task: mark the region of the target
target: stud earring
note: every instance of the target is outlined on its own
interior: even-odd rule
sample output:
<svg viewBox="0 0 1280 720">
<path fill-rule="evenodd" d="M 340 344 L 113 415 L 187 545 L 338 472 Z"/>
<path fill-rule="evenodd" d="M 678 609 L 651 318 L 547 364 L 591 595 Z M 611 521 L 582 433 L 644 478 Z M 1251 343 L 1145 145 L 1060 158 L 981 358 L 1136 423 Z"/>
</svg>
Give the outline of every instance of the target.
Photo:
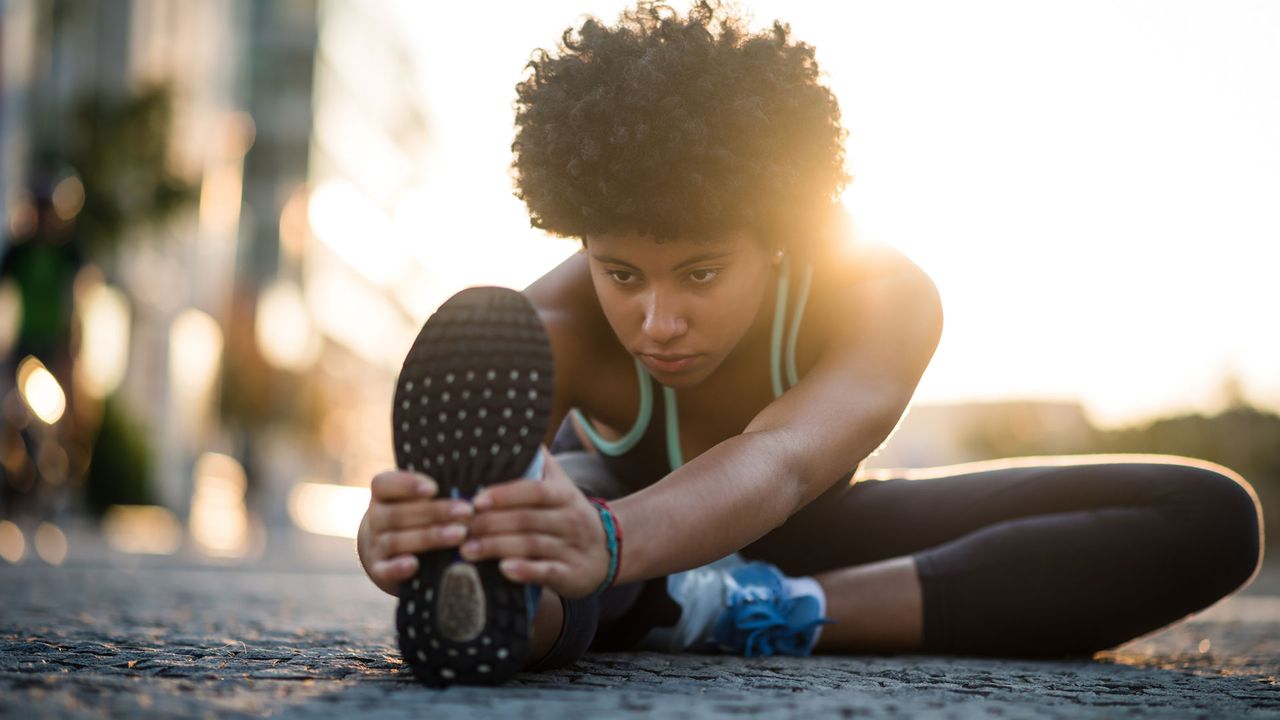
<svg viewBox="0 0 1280 720">
<path fill-rule="evenodd" d="M 785 256 L 785 252 L 782 250 L 778 250 L 774 252 L 771 263 L 776 266 L 781 264 Z"/>
</svg>

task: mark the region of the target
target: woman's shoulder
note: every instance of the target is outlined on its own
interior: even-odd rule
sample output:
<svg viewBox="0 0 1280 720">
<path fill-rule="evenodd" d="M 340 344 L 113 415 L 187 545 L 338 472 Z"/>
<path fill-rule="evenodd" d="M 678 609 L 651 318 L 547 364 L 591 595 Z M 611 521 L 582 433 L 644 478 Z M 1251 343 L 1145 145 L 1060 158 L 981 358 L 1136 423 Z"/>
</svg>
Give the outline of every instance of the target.
<svg viewBox="0 0 1280 720">
<path fill-rule="evenodd" d="M 590 345 L 594 344 L 601 332 L 608 332 L 608 325 L 596 296 L 585 254 L 580 251 L 570 256 L 525 289 L 523 293 L 533 306 L 550 335 L 561 335 L 572 338 L 575 346 Z"/>
<path fill-rule="evenodd" d="M 537 312 L 547 332 L 555 359 L 557 377 L 581 379 L 600 377 L 603 371 L 615 363 L 630 370 L 628 357 L 617 341 L 596 296 L 585 254 L 578 251 L 522 291 Z M 578 404 L 585 389 L 579 381 L 570 402 Z"/>
</svg>

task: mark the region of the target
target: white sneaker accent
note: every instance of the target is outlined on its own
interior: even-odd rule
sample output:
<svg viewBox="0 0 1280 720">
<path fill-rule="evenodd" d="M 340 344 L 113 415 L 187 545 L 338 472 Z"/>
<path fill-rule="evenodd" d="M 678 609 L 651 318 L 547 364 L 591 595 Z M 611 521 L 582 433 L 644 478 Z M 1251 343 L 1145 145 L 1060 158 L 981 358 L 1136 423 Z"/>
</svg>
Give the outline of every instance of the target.
<svg viewBox="0 0 1280 720">
<path fill-rule="evenodd" d="M 710 641 L 716 623 L 727 604 L 728 583 L 733 583 L 730 572 L 748 562 L 736 553 L 704 566 L 668 576 L 667 593 L 681 608 L 681 615 L 675 626 L 654 628 L 640 641 L 639 649 L 673 653 L 700 649 Z"/>
<path fill-rule="evenodd" d="M 545 476 L 545 466 L 546 460 L 544 453 L 548 452 L 545 446 L 540 446 L 529 466 L 526 470 L 523 476 L 524 478 L 542 480 Z"/>
</svg>

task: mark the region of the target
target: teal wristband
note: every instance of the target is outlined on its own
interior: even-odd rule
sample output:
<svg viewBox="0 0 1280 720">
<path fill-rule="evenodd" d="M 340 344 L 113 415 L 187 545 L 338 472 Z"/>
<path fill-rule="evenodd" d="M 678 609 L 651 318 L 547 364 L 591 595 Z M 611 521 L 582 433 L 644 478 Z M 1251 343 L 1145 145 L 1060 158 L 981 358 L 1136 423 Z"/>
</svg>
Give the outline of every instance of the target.
<svg viewBox="0 0 1280 720">
<path fill-rule="evenodd" d="M 613 586 L 616 579 L 620 561 L 621 535 L 616 519 L 612 511 L 604 500 L 600 498 L 589 498 L 599 513 L 606 537 L 606 547 L 609 553 L 609 559 L 608 570 L 605 578 L 600 585 L 593 591 L 592 595 L 598 595 Z"/>
</svg>

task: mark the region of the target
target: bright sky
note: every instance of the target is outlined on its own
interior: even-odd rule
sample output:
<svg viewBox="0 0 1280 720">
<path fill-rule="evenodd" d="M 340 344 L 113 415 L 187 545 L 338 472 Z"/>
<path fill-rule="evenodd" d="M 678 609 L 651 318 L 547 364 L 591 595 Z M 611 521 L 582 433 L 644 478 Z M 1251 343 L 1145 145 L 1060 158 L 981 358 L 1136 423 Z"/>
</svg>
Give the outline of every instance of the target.
<svg viewBox="0 0 1280 720">
<path fill-rule="evenodd" d="M 1029 3 L 1015 1 L 834 3 L 796 0 L 762 0 L 744 5 L 762 22 L 779 17 L 791 23 L 796 37 L 812 44 L 844 111 L 854 183 L 844 199 L 864 235 L 899 248 L 932 274 L 943 295 L 947 322 L 942 343 L 919 389 L 917 403 L 1032 398 L 1082 400 L 1096 422 L 1112 426 L 1171 411 L 1218 408 L 1225 374 L 1236 372 L 1253 401 L 1280 408 L 1280 337 L 1272 316 L 1280 306 L 1280 81 L 1280 3 L 1189 1 Z M 524 285 L 574 249 L 573 243 L 539 238 L 529 230 L 523 206 L 511 196 L 509 174 L 513 89 L 533 47 L 547 47 L 584 12 L 612 21 L 624 3 L 587 0 L 447 6 L 404 1 L 398 7 L 417 52 L 434 135 L 429 183 L 417 194 L 424 235 L 417 255 L 432 267 L 433 295 L 442 298 L 470 283 Z"/>
</svg>

